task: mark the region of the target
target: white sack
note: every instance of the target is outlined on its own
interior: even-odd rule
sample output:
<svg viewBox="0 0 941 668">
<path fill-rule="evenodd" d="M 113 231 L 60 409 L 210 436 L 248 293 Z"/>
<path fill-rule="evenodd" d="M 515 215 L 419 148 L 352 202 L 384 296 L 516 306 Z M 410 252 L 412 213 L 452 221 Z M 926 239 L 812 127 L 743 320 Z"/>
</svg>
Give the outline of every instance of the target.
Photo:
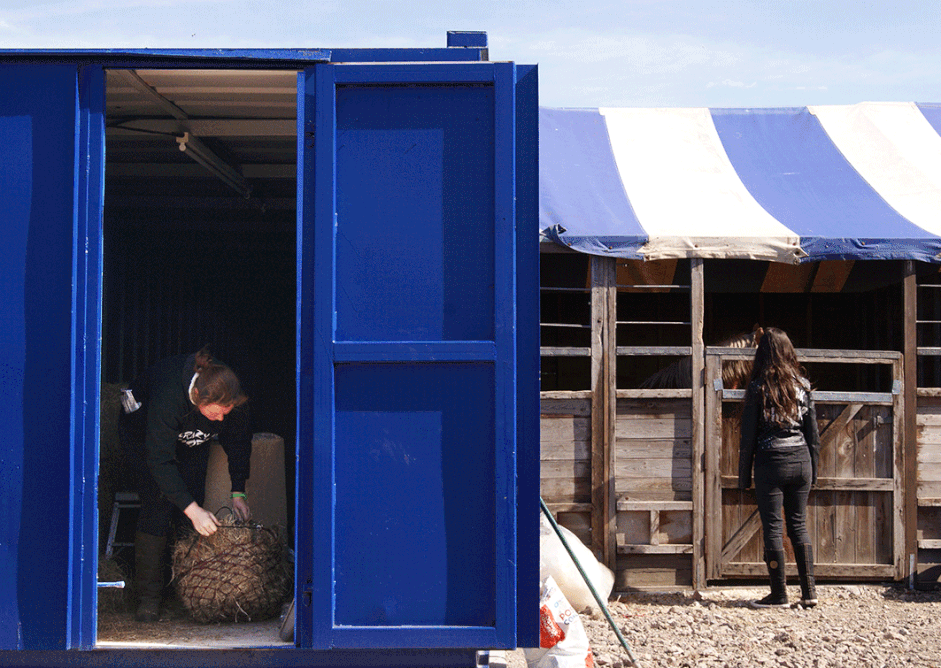
<svg viewBox="0 0 941 668">
<path fill-rule="evenodd" d="M 603 613 L 562 542 L 543 513 L 540 513 L 540 580 L 544 581 L 550 576 L 576 611 L 584 612 L 587 608 L 594 617 L 601 617 Z M 590 549 L 585 546 L 578 537 L 561 525 L 559 528 L 595 589 L 603 601 L 607 601 L 613 588 L 614 580 L 614 573 L 596 559 Z"/>
<path fill-rule="evenodd" d="M 540 600 L 540 648 L 524 648 L 524 655 L 529 668 L 593 668 L 594 662 L 587 635 L 580 619 L 551 576 L 542 581 Z"/>
</svg>

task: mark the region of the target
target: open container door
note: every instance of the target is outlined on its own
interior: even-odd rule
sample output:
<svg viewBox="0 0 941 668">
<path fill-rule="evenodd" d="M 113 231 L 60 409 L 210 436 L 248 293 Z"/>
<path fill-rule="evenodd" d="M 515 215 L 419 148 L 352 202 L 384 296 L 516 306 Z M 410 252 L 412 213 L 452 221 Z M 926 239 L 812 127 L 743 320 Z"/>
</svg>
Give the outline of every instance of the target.
<svg viewBox="0 0 941 668">
<path fill-rule="evenodd" d="M 521 637 L 531 641 L 538 619 L 538 472 L 528 460 L 538 461 L 537 387 L 538 316 L 531 304 L 518 308 L 521 289 L 535 305 L 538 293 L 537 236 L 534 211 L 536 174 L 535 133 L 517 145 L 518 67 L 511 63 L 318 65 L 299 76 L 299 166 L 304 192 L 299 199 L 297 644 L 314 648 L 514 648 Z M 517 184 L 523 184 L 526 215 L 517 215 Z M 531 612 L 518 627 L 517 601 Z M 536 115 L 535 85 L 524 101 Z M 518 467 L 517 448 L 526 446 L 525 461 Z M 520 161 L 519 146 L 528 146 L 528 161 Z M 518 534 L 533 538 L 518 550 Z"/>
<path fill-rule="evenodd" d="M 0 64 L 0 140 L 0 190 L 3 194 L 2 224 L 4 255 L 0 271 L 0 423 L 7 428 L 0 449 L 0 649 L 60 649 L 94 645 L 96 520 L 95 503 L 98 371 L 99 367 L 102 181 L 104 158 L 104 78 L 100 67 L 69 64 Z"/>
</svg>

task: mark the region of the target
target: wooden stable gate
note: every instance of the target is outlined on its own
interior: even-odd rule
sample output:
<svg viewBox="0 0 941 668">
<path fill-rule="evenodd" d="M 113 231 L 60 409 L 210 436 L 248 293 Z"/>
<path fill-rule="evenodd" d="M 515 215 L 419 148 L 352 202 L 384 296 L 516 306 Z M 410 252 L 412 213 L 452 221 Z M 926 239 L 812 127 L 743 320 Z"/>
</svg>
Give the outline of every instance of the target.
<svg viewBox="0 0 941 668">
<path fill-rule="evenodd" d="M 808 506 L 808 528 L 814 548 L 817 577 L 837 579 L 901 579 L 904 575 L 904 520 L 902 464 L 903 419 L 904 415 L 902 355 L 896 352 L 859 351 L 798 350 L 801 363 L 830 364 L 886 365 L 891 374 L 892 392 L 814 392 L 821 447 L 817 486 L 812 489 Z M 746 390 L 722 388 L 721 371 L 723 362 L 751 357 L 754 352 L 725 348 L 705 349 L 705 538 L 706 578 L 712 580 L 765 575 L 760 522 L 752 489 L 741 491 L 737 489 L 741 405 Z M 788 541 L 788 573 L 797 573 Z"/>
</svg>

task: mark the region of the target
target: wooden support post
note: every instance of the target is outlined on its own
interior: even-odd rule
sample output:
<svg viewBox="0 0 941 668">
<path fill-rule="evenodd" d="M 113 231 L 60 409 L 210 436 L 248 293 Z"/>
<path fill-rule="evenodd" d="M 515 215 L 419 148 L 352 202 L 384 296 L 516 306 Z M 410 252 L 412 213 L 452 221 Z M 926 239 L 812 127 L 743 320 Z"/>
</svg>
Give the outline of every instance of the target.
<svg viewBox="0 0 941 668">
<path fill-rule="evenodd" d="M 893 534 L 895 569 L 895 577 L 899 580 L 906 578 L 911 571 L 910 564 L 914 562 L 916 556 L 914 551 L 910 551 L 907 538 L 908 528 L 906 524 L 907 508 L 907 499 L 915 491 L 906 489 L 906 479 L 907 461 L 906 452 L 905 397 L 894 395 L 893 410 L 893 453 L 894 457 L 893 486 L 893 513 L 894 519 Z M 904 387 L 904 377 L 903 360 L 898 360 L 892 365 L 893 373 L 893 384 L 897 387 Z"/>
<path fill-rule="evenodd" d="M 705 395 L 703 387 L 705 358 L 703 337 L 704 315 L 704 261 L 695 257 L 691 262 L 691 319 L 692 405 L 691 410 L 692 422 L 691 429 L 692 451 L 692 500 L 693 504 L 692 523 L 692 583 L 695 590 L 703 589 L 706 585 L 704 554 L 704 469 L 703 465 L 705 437 L 704 407 Z"/>
<path fill-rule="evenodd" d="M 592 424 L 591 457 L 592 509 L 591 517 L 592 546 L 601 556 L 601 561 L 616 572 L 616 508 L 614 470 L 614 456 L 616 401 L 616 259 L 597 256 L 591 256 L 592 337 L 591 342 Z"/>
<path fill-rule="evenodd" d="M 721 459 L 722 430 L 721 425 L 722 403 L 717 391 L 710 386 L 704 385 L 705 408 L 704 417 L 704 449 L 705 471 L 703 477 L 704 497 L 703 512 L 704 522 L 703 559 L 706 569 L 705 579 L 719 579 L 721 572 L 721 556 L 723 551 L 722 488 L 720 465 Z M 715 355 L 707 355 L 705 362 L 704 378 L 707 382 L 720 375 L 721 359 Z"/>
<path fill-rule="evenodd" d="M 916 425 L 917 405 L 917 284 L 914 261 L 905 261 L 903 284 L 904 295 L 903 299 L 904 339 L 903 362 L 903 390 L 904 432 L 901 440 L 903 451 L 902 485 L 904 509 L 904 555 L 913 555 L 903 559 L 902 567 L 905 576 L 914 578 L 917 571 L 918 558 L 917 537 L 917 429 Z"/>
</svg>

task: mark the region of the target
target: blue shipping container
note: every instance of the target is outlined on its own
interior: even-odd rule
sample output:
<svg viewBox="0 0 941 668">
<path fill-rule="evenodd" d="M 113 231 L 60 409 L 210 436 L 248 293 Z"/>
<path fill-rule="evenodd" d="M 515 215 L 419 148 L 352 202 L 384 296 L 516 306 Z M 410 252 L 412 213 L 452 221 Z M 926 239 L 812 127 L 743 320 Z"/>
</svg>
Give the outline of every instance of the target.
<svg viewBox="0 0 941 668">
<path fill-rule="evenodd" d="M 0 423 L 4 430 L 0 459 L 0 665 L 473 665 L 477 649 L 535 646 L 538 641 L 538 161 L 536 67 L 487 61 L 486 35 L 452 32 L 446 49 L 235 51 L 0 51 L 0 170 L 6 254 L 0 266 Z M 270 408 L 297 447 L 291 464 L 297 613 L 294 646 L 288 648 L 141 650 L 96 647 L 100 533 L 98 504 L 101 381 L 118 382 L 165 352 L 180 352 L 210 336 L 224 348 L 223 360 L 244 355 L 256 405 Z M 226 76 L 256 74 L 281 81 L 279 91 L 244 89 L 226 103 L 249 110 L 254 95 L 268 105 L 265 118 L 217 119 L 230 142 L 211 143 L 200 166 L 166 162 L 143 147 L 166 138 L 180 154 L 205 125 L 213 97 L 187 98 L 180 77 L 201 76 L 219 86 Z M 232 262 L 227 275 L 202 281 L 231 286 L 200 300 L 229 299 L 222 315 L 186 304 L 188 284 L 179 288 L 160 268 L 194 247 Z M 170 169 L 189 172 L 212 183 L 199 198 L 155 196 Z M 266 157 L 250 169 L 231 154 L 250 149 L 258 122 L 284 137 L 279 144 L 254 143 Z M 262 164 L 289 147 L 288 169 Z M 255 255 L 265 268 L 251 271 L 232 258 Z M 141 99 L 163 108 L 160 118 L 135 107 Z M 277 363 L 283 377 L 276 392 L 270 385 Z"/>
</svg>

